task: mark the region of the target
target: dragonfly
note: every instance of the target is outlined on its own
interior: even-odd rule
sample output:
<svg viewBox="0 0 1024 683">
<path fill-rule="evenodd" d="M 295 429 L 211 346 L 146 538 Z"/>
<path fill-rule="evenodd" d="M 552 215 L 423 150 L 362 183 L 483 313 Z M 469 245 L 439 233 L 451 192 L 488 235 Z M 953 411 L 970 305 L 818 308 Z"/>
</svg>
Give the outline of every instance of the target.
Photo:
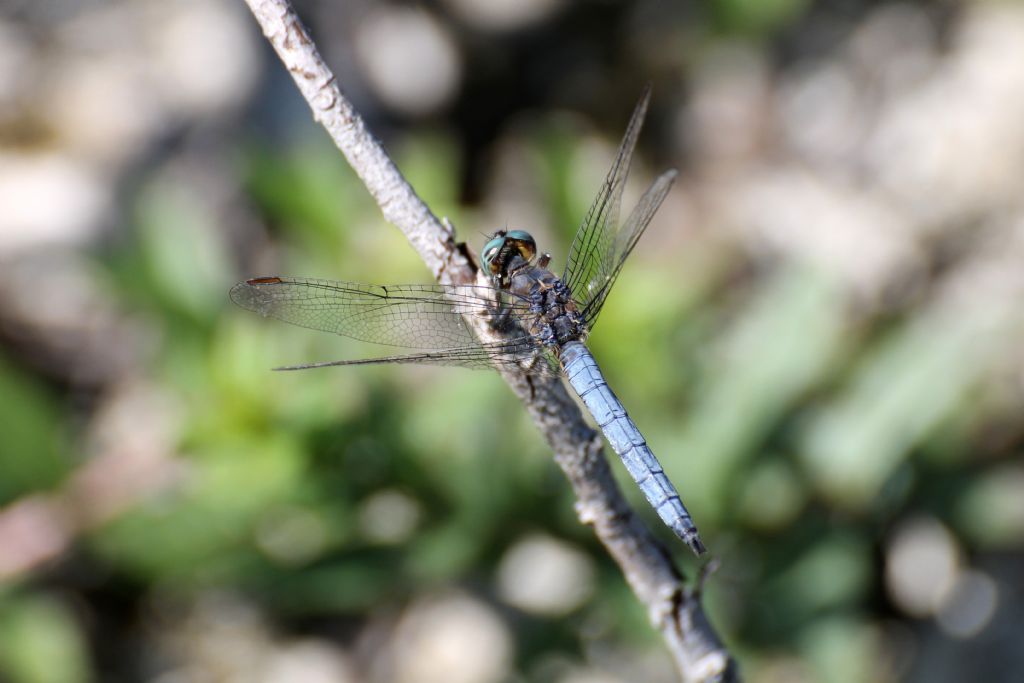
<svg viewBox="0 0 1024 683">
<path fill-rule="evenodd" d="M 516 370 L 545 376 L 565 376 L 658 516 L 697 556 L 706 551 L 696 527 L 679 494 L 632 419 L 608 385 L 585 342 L 625 262 L 668 193 L 677 171 L 665 171 L 649 186 L 625 221 L 619 222 L 620 205 L 633 154 L 650 98 L 648 87 L 635 108 L 611 168 L 573 240 L 563 275 L 559 278 L 549 270 L 550 254 L 538 255 L 535 239 L 524 230 L 498 230 L 484 246 L 479 257 L 488 284 L 410 284 L 384 285 L 278 276 L 259 277 L 240 282 L 230 290 L 230 298 L 241 307 L 285 322 L 394 348 L 398 353 L 382 357 L 314 363 L 277 368 L 283 370 L 374 364 L 413 363 Z"/>
</svg>

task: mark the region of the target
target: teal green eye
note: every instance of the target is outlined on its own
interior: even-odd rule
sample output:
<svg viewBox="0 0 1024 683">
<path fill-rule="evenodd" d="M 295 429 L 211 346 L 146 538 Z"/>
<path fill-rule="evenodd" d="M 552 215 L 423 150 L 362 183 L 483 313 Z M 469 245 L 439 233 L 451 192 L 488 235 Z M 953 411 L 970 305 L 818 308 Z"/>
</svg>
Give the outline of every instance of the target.
<svg viewBox="0 0 1024 683">
<path fill-rule="evenodd" d="M 505 237 L 518 252 L 523 259 L 529 262 L 532 261 L 536 254 L 536 244 L 534 239 L 529 233 L 519 230 L 515 230 L 507 233 Z"/>
<path fill-rule="evenodd" d="M 492 273 L 496 273 L 501 266 L 494 261 L 501 251 L 505 241 L 505 237 L 501 236 L 492 239 L 486 243 L 481 252 L 481 260 L 486 269 Z"/>
<path fill-rule="evenodd" d="M 526 262 L 532 262 L 536 254 L 536 243 L 529 233 L 520 230 L 508 231 L 510 232 L 500 231 L 491 240 L 486 243 L 481 252 L 481 262 L 485 269 L 493 276 L 504 276 L 511 257 L 517 254 Z"/>
</svg>

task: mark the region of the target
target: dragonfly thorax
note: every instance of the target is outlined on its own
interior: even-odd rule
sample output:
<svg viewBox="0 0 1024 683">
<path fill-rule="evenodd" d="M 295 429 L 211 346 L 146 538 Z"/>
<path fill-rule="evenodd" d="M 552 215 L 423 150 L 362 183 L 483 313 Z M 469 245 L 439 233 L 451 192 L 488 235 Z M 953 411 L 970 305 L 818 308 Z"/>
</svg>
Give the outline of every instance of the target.
<svg viewBox="0 0 1024 683">
<path fill-rule="evenodd" d="M 560 280 L 546 268 L 549 259 L 546 255 L 536 262 L 536 243 L 530 234 L 524 231 L 503 231 L 498 232 L 484 247 L 481 253 L 481 261 L 497 287 L 530 304 L 531 315 L 527 323 L 528 331 L 539 338 L 545 345 L 556 350 L 569 341 L 581 341 L 586 335 L 586 330 L 570 291 Z"/>
<path fill-rule="evenodd" d="M 539 338 L 543 344 L 558 353 L 562 345 L 572 341 L 582 341 L 587 336 L 587 330 L 569 289 L 559 278 L 545 268 L 535 265 L 526 265 L 513 269 L 510 273 L 507 290 L 518 299 L 529 302 L 532 315 L 527 320 L 528 331 Z"/>
</svg>

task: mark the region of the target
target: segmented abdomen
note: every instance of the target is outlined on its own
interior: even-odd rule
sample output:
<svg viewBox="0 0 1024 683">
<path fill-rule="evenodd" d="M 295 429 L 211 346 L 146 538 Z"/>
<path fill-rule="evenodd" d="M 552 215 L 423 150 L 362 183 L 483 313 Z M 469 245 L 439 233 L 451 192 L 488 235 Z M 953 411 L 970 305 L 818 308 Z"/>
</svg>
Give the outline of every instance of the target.
<svg viewBox="0 0 1024 683">
<path fill-rule="evenodd" d="M 600 370 L 586 346 L 578 342 L 570 342 L 563 347 L 560 356 L 570 383 L 587 407 L 615 452 L 619 455 L 629 473 L 666 525 L 698 555 L 705 551 L 696 528 L 677 491 L 633 421 L 629 417 L 621 403 L 606 383 Z"/>
</svg>

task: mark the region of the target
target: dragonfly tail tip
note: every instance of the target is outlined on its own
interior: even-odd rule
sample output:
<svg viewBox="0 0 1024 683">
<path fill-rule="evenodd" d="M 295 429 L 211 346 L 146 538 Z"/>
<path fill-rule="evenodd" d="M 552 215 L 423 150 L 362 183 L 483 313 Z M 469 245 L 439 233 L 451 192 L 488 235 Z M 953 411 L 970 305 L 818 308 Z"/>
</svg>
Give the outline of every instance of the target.
<svg viewBox="0 0 1024 683">
<path fill-rule="evenodd" d="M 699 557 L 706 553 L 706 548 L 701 540 L 697 529 L 690 524 L 685 526 L 673 526 L 673 530 L 680 539 Z"/>
</svg>

